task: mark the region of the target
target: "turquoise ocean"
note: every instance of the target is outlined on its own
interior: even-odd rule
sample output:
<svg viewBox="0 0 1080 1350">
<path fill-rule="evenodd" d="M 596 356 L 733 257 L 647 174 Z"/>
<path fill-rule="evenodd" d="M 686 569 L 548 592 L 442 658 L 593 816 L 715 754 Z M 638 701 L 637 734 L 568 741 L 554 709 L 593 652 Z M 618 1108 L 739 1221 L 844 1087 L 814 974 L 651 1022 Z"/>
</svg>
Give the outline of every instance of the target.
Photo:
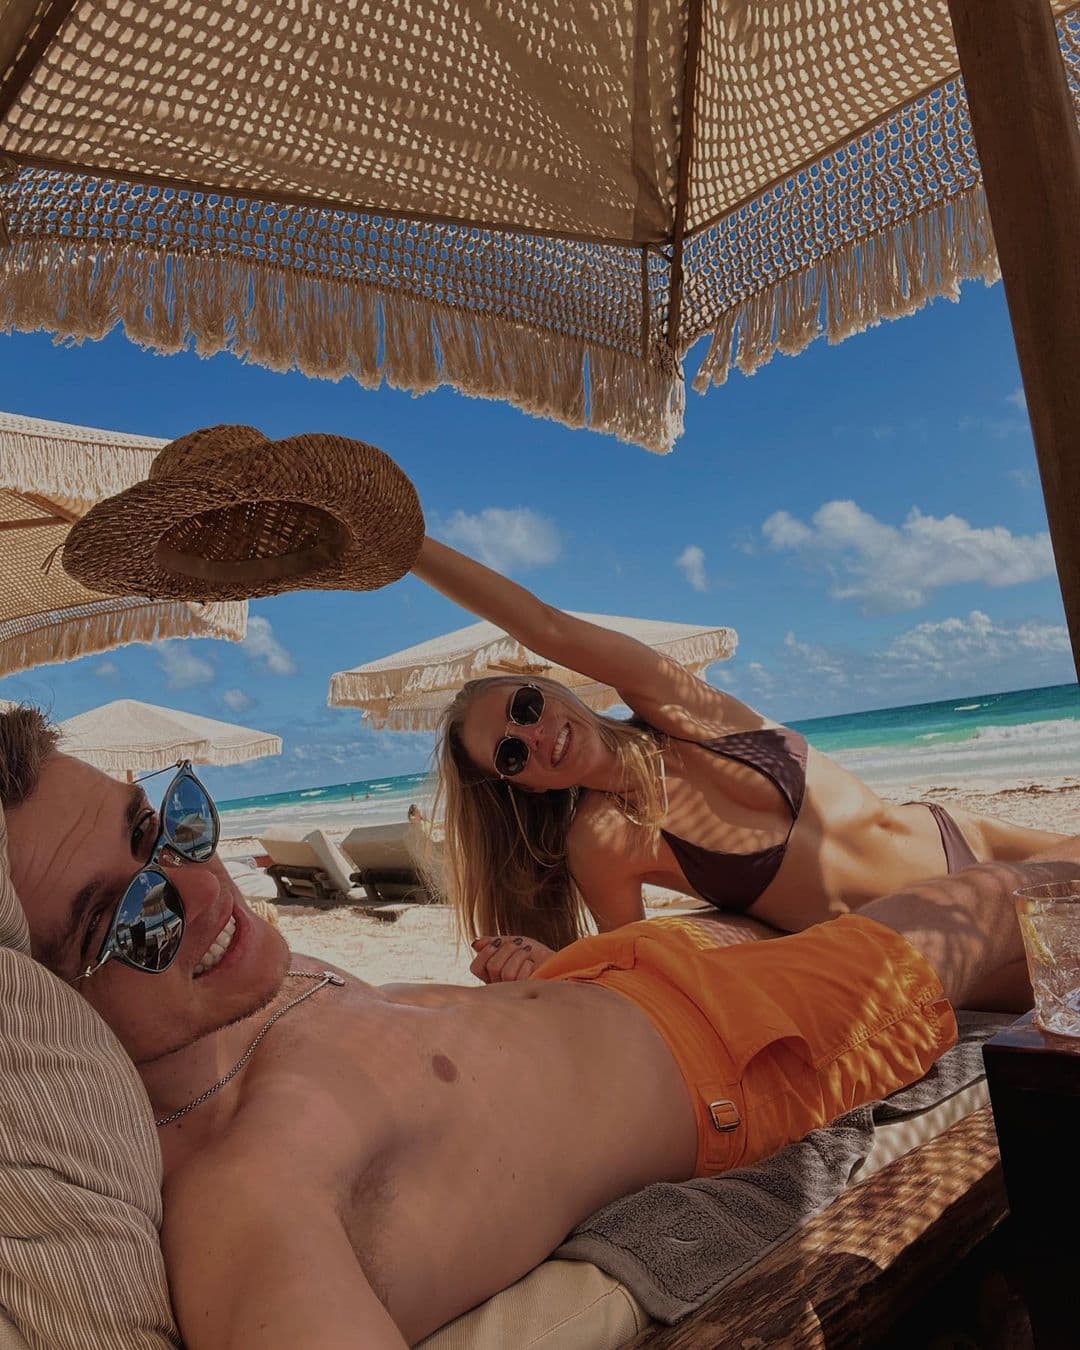
<svg viewBox="0 0 1080 1350">
<path fill-rule="evenodd" d="M 981 786 L 1019 782 L 1080 782 L 1080 685 L 1070 684 L 1045 688 L 979 695 L 790 723 L 806 735 L 811 744 L 853 770 L 873 786 L 887 792 L 892 785 Z M 219 802 L 226 836 L 255 834 L 272 821 L 306 825 L 404 819 L 410 802 L 427 803 L 432 792 L 424 771 Z"/>
</svg>

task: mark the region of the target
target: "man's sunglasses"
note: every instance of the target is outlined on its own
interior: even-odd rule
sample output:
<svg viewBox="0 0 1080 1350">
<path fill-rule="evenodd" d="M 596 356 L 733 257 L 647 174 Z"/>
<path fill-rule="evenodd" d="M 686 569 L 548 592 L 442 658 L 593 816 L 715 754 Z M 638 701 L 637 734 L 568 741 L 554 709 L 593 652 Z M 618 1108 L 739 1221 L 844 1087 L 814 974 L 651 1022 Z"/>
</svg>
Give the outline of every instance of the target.
<svg viewBox="0 0 1080 1350">
<path fill-rule="evenodd" d="M 140 869 L 124 891 L 98 953 L 78 978 L 88 978 L 112 957 L 137 970 L 157 974 L 169 968 L 178 953 L 185 928 L 185 913 L 181 896 L 159 865 L 164 854 L 172 855 L 176 860 L 202 863 L 212 858 L 221 832 L 217 810 L 207 790 L 194 773 L 190 761 L 182 761 L 165 792 L 160 811 L 160 828 L 148 862 Z"/>
<path fill-rule="evenodd" d="M 516 725 L 529 726 L 539 723 L 543 715 L 545 703 L 543 692 L 536 686 L 530 684 L 519 687 L 511 698 L 508 708 L 508 720 Z M 530 753 L 529 748 L 519 737 L 506 736 L 499 741 L 495 749 L 493 760 L 496 772 L 502 778 L 511 778 L 521 773 L 527 765 Z"/>
</svg>

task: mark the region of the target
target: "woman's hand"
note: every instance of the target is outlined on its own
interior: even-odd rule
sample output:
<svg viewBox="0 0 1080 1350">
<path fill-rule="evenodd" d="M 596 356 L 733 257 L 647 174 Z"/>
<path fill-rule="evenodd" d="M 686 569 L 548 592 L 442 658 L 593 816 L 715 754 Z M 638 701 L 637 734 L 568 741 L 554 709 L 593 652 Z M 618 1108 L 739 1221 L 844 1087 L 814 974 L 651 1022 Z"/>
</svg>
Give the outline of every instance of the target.
<svg viewBox="0 0 1080 1350">
<path fill-rule="evenodd" d="M 533 939 L 509 936 L 499 937 L 484 936 L 475 940 L 472 945 L 477 954 L 470 966 L 471 973 L 479 979 L 488 984 L 528 979 L 539 966 L 554 954 L 553 950 Z"/>
</svg>

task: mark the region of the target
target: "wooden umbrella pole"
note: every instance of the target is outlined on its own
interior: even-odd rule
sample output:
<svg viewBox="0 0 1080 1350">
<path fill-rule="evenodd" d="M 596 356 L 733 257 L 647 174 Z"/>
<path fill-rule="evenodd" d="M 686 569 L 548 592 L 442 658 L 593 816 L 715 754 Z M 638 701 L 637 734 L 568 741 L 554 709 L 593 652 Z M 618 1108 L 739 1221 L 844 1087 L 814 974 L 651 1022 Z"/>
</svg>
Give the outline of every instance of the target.
<svg viewBox="0 0 1080 1350">
<path fill-rule="evenodd" d="M 1080 138 L 1049 0 L 948 0 L 1031 422 L 1055 557 L 1076 667 L 1080 674 L 1080 289 Z"/>
</svg>

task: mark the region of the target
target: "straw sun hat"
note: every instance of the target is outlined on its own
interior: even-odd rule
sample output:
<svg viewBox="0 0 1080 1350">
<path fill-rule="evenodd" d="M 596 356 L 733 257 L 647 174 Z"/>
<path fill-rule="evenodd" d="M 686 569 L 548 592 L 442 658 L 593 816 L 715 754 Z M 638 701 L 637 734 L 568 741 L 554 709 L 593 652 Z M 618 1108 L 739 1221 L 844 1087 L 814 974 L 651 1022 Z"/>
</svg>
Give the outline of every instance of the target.
<svg viewBox="0 0 1080 1350">
<path fill-rule="evenodd" d="M 424 535 L 424 519 L 414 487 L 399 467 L 383 452 L 362 442 L 331 434 L 305 434 L 274 441 L 248 426 L 222 425 L 193 432 L 164 446 L 154 461 L 147 480 L 99 503 L 69 531 L 62 562 L 68 573 L 93 590 L 109 594 L 137 594 L 194 601 L 229 600 L 271 595 L 297 588 L 372 590 L 402 577 L 415 560 Z"/>
</svg>

